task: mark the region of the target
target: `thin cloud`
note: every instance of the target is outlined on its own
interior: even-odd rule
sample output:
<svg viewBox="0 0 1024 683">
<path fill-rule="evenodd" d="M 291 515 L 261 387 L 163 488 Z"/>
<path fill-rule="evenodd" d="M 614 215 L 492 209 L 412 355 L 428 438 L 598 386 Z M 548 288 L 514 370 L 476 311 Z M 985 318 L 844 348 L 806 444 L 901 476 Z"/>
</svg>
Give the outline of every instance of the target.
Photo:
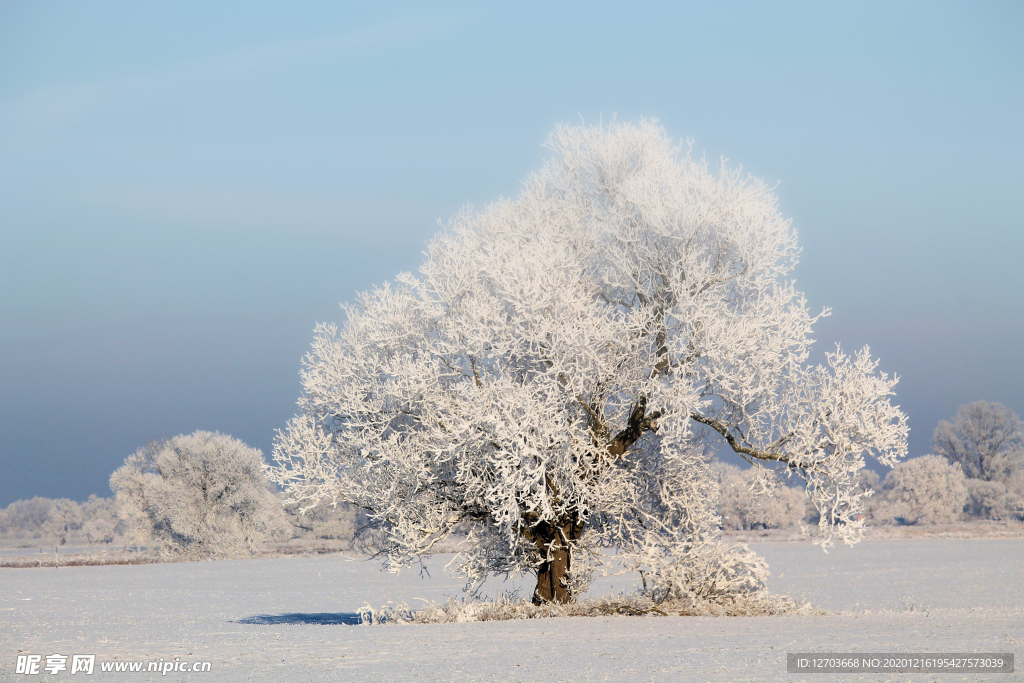
<svg viewBox="0 0 1024 683">
<path fill-rule="evenodd" d="M 331 56 L 340 57 L 390 49 L 409 42 L 420 41 L 452 29 L 461 22 L 405 17 L 366 28 L 320 39 L 268 43 L 141 74 L 48 86 L 0 102 L 0 121 L 10 137 L 44 132 L 70 123 L 104 106 L 114 106 L 125 101 L 160 97 L 192 89 L 221 84 L 275 67 L 302 63 Z"/>
</svg>

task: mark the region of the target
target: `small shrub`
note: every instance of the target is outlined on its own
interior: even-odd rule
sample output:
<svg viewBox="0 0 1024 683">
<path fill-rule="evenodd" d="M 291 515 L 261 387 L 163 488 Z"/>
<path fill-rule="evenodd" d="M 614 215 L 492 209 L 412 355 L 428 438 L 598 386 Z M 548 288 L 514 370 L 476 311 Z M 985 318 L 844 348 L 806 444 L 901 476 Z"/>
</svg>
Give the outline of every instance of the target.
<svg viewBox="0 0 1024 683">
<path fill-rule="evenodd" d="M 967 479 L 965 483 L 968 491 L 968 499 L 965 511 L 969 516 L 982 519 L 1005 520 L 1024 519 L 1024 499 L 1017 491 L 1009 490 L 1005 483 L 998 481 L 988 481 L 977 479 Z"/>
</svg>

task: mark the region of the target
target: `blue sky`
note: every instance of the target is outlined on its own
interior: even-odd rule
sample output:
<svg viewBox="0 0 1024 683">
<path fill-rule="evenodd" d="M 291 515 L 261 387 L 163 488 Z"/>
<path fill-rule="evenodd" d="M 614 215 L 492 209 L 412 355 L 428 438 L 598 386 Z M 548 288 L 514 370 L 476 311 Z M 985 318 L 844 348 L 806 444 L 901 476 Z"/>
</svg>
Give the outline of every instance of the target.
<svg viewBox="0 0 1024 683">
<path fill-rule="evenodd" d="M 886 371 L 901 375 L 897 400 L 910 415 L 912 455 L 927 453 L 936 423 L 970 400 L 998 400 L 1024 415 L 1024 126 L 1024 5 L 1016 3 L 798 3 L 534 4 L 408 3 L 356 9 L 337 3 L 0 3 L 0 467 L 0 506 L 22 497 L 106 495 L 109 473 L 147 440 L 202 429 L 223 430 L 269 452 L 275 430 L 294 412 L 300 364 L 317 321 L 343 321 L 338 303 L 419 263 L 424 243 L 458 208 L 516 194 L 521 180 L 546 158 L 541 144 L 555 123 L 657 117 L 673 136 L 694 138 L 694 151 L 734 163 L 774 184 L 784 213 L 795 221 L 804 251 L 796 276 L 812 307 L 831 306 L 835 313 L 818 326 L 819 349 L 871 345 Z"/>
</svg>

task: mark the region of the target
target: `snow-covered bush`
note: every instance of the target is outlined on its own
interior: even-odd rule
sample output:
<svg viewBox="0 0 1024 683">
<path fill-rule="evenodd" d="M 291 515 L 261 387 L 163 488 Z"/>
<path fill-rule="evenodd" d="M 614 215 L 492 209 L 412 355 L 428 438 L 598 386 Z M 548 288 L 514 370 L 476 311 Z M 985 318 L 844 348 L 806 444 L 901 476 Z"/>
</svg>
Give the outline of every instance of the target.
<svg viewBox="0 0 1024 683">
<path fill-rule="evenodd" d="M 769 572 L 767 562 L 744 545 L 728 546 L 718 541 L 690 544 L 679 544 L 660 554 L 656 549 L 646 564 L 652 568 L 649 574 L 643 574 L 643 593 L 658 603 L 686 602 L 692 604 L 728 600 L 740 595 L 759 593 L 765 590 Z"/>
<path fill-rule="evenodd" d="M 549 141 L 555 158 L 526 181 L 519 198 L 461 214 L 431 243 L 419 275 L 405 274 L 348 306 L 346 326 L 320 325 L 305 364 L 300 412 L 275 441 L 273 477 L 302 508 L 340 499 L 363 508 L 380 528 L 387 567 L 396 570 L 429 553 L 457 528 L 470 531 L 455 567 L 476 584 L 490 573 L 537 573 L 536 601 L 570 602 L 585 584 L 599 547 L 618 547 L 620 561 L 637 570 L 657 571 L 644 563 L 651 557 L 686 557 L 678 549 L 706 543 L 720 532 L 710 455 L 721 442 L 757 466 L 777 467 L 803 478 L 820 515 L 821 541 L 860 539 L 862 491 L 856 481 L 868 454 L 891 466 L 906 453 L 906 417 L 889 401 L 896 380 L 880 373 L 866 349 L 851 357 L 837 348 L 824 366 L 807 366 L 815 319 L 789 277 L 799 254 L 795 232 L 766 185 L 723 167 L 719 174 L 685 154 L 651 121 L 637 126 L 559 127 Z"/>
<path fill-rule="evenodd" d="M 798 603 L 785 596 L 768 594 L 766 585 L 769 573 L 766 561 L 744 545 L 732 546 L 717 542 L 675 546 L 669 554 L 650 547 L 651 555 L 644 564 L 652 570 L 641 572 L 642 588 L 629 593 L 590 599 L 568 604 L 552 602 L 529 603 L 518 599 L 516 595 L 503 594 L 492 600 L 450 600 L 441 604 L 428 602 L 415 610 L 404 604 L 392 604 L 377 610 L 367 606 L 360 610 L 362 622 L 368 624 L 404 623 L 455 623 L 552 617 L 633 615 L 728 616 L 762 616 L 814 612 L 809 603 Z"/>
<path fill-rule="evenodd" d="M 774 476 L 758 468 L 743 469 L 720 461 L 715 467 L 719 486 L 719 512 L 722 517 L 723 528 L 741 530 L 782 528 L 799 524 L 805 517 L 807 498 L 803 491 L 784 485 Z"/>
<path fill-rule="evenodd" d="M 881 523 L 896 522 L 906 524 L 928 524 L 953 522 L 960 518 L 964 506 L 968 499 L 966 480 L 959 466 L 950 464 L 945 458 L 935 455 L 924 455 L 896 465 L 886 478 L 882 493 L 872 507 L 872 516 Z"/>
<path fill-rule="evenodd" d="M 965 483 L 968 491 L 968 500 L 965 510 L 968 516 L 981 519 L 1004 520 L 1019 520 L 1024 518 L 1024 485 L 1011 480 L 1009 488 L 1003 481 L 988 481 L 981 479 L 966 479 Z"/>
<path fill-rule="evenodd" d="M 458 599 L 450 598 L 443 603 L 427 602 L 413 609 L 407 603 L 392 603 L 376 609 L 368 605 L 359 610 L 361 623 L 366 625 L 462 623 L 566 617 L 653 616 L 765 616 L 822 614 L 807 602 L 798 602 L 784 595 L 774 595 L 764 591 L 733 594 L 728 598 L 715 601 L 669 600 L 658 602 L 647 591 L 585 599 L 565 604 L 551 602 L 535 603 L 522 600 L 515 595 L 503 594 L 492 600 Z"/>
<path fill-rule="evenodd" d="M 283 513 L 266 480 L 261 452 L 225 434 L 198 431 L 190 435 L 180 435 L 166 441 L 151 443 L 127 458 L 124 465 L 111 475 L 111 488 L 116 492 L 119 516 L 124 520 L 130 541 L 150 546 L 161 552 L 192 557 L 226 557 L 255 552 L 264 542 L 284 530 Z"/>
</svg>

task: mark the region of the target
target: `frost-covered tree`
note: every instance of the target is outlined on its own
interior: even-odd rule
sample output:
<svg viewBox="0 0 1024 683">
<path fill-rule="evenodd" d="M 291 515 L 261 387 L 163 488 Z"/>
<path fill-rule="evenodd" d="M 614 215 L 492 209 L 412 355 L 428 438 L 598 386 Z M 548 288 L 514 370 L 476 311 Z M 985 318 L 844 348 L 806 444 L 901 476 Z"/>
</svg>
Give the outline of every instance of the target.
<svg viewBox="0 0 1024 683">
<path fill-rule="evenodd" d="M 958 464 L 952 465 L 943 457 L 936 455 L 926 455 L 911 459 L 896 465 L 886 478 L 882 494 L 872 507 L 872 514 L 877 521 L 888 522 L 895 521 L 906 524 L 928 524 L 953 522 L 959 518 L 968 498 L 966 480 Z"/>
<path fill-rule="evenodd" d="M 269 488 L 261 452 L 225 434 L 198 431 L 148 445 L 127 458 L 124 465 L 112 474 L 110 484 L 116 494 L 119 516 L 124 520 L 130 541 L 151 546 L 162 552 L 193 557 L 227 557 L 253 552 L 283 526 L 281 506 Z"/>
<path fill-rule="evenodd" d="M 822 367 L 807 365 L 814 316 L 789 277 L 799 255 L 795 231 L 765 184 L 724 167 L 717 173 L 682 152 L 654 122 L 558 128 L 548 142 L 555 155 L 540 172 L 528 177 L 518 199 L 499 201 L 479 212 L 466 210 L 432 241 L 418 275 L 405 274 L 347 306 L 345 326 L 320 325 L 305 363 L 300 411 L 275 442 L 273 478 L 304 506 L 342 499 L 363 508 L 380 525 L 390 568 L 399 569 L 425 554 L 456 528 L 468 529 L 467 549 L 455 564 L 475 584 L 491 573 L 537 573 L 535 601 L 569 601 L 584 588 L 601 546 L 619 548 L 619 560 L 632 568 L 685 577 L 685 564 L 714 544 L 719 526 L 711 453 L 721 442 L 752 463 L 802 477 L 819 511 L 822 542 L 859 540 L 862 491 L 856 480 L 868 454 L 891 466 L 905 453 L 906 417 L 889 401 L 896 380 L 879 373 L 866 348 L 851 357 L 837 348 Z"/>
<path fill-rule="evenodd" d="M 803 491 L 781 484 L 777 478 L 760 468 L 743 469 L 726 463 L 716 463 L 715 468 L 720 493 L 718 510 L 722 518 L 722 528 L 740 530 L 783 528 L 801 523 L 806 509 L 806 498 Z"/>
<path fill-rule="evenodd" d="M 62 546 L 73 536 L 84 536 L 91 543 L 111 542 L 118 531 L 118 521 L 113 498 L 101 498 L 93 495 L 83 504 L 67 499 L 52 499 L 40 497 L 13 502 L 6 509 L 0 510 L 0 537 L 26 539 L 47 538 Z"/>
<path fill-rule="evenodd" d="M 1024 519 L 1024 426 L 1014 412 L 1001 404 L 981 401 L 962 406 L 952 422 L 940 421 L 933 438 L 933 449 L 952 463 L 959 464 L 968 478 L 966 483 L 969 496 L 966 512 L 971 516 L 986 519 Z"/>
<path fill-rule="evenodd" d="M 1003 404 L 980 401 L 961 406 L 952 423 L 945 420 L 940 421 L 933 435 L 933 449 L 936 454 L 943 456 L 951 463 L 960 464 L 966 477 L 990 481 L 999 481 L 1012 477 L 1014 472 L 1024 468 L 1024 427 L 1016 414 Z"/>
<path fill-rule="evenodd" d="M 30 499 L 13 502 L 0 512 L 0 533 L 7 538 L 16 539 L 34 539 L 41 538 L 50 516 L 50 512 L 55 501 L 51 499 L 37 496 Z"/>
<path fill-rule="evenodd" d="M 102 498 L 91 494 L 87 501 L 81 505 L 82 518 L 81 532 L 90 544 L 111 543 L 117 536 L 121 528 L 121 521 L 117 514 L 117 507 L 116 498 Z"/>
<path fill-rule="evenodd" d="M 77 502 L 69 499 L 55 499 L 50 509 L 48 518 L 43 527 L 44 535 L 50 539 L 56 545 L 64 546 L 71 536 L 80 531 L 83 521 L 82 508 Z"/>
</svg>

